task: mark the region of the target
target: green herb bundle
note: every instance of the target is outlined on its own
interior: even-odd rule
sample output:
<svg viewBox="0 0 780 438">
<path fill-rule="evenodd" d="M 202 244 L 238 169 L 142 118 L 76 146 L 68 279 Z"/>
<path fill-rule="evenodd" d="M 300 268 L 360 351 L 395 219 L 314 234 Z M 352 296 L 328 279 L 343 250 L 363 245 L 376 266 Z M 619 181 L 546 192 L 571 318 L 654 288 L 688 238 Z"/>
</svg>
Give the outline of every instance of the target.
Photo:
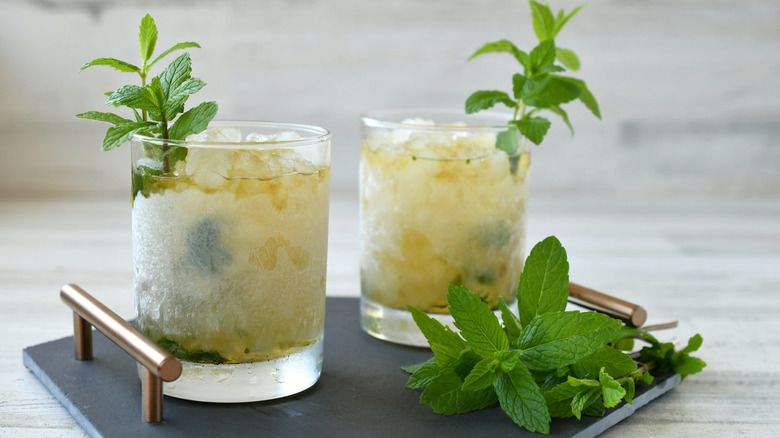
<svg viewBox="0 0 780 438">
<path fill-rule="evenodd" d="M 585 415 L 598 416 L 623 401 L 631 403 L 637 382 L 652 383 L 651 369 L 680 373 L 684 377 L 701 371 L 706 363 L 688 354 L 701 346 L 701 337 L 696 334 L 682 351 L 675 351 L 672 343 L 661 343 L 641 329 L 624 326 L 620 321 L 595 312 L 565 311 L 568 294 L 568 264 L 565 249 L 552 235 L 535 246 L 528 257 L 518 287 L 519 315 L 515 314 L 500 300 L 501 322 L 478 296 L 461 286 L 450 285 L 447 297 L 450 311 L 459 334 L 412 306 L 408 306 L 417 324 L 429 342 L 434 357 L 427 362 L 403 367 L 411 375 L 406 386 L 411 389 L 424 389 L 419 400 L 441 415 L 461 414 L 498 404 L 514 422 L 532 432 L 549 433 L 551 419 Z M 644 338 L 651 345 L 641 350 L 642 362 L 638 362 L 616 347 L 632 337 Z"/>
<path fill-rule="evenodd" d="M 217 104 L 213 102 L 204 102 L 186 111 L 184 106 L 190 95 L 198 91 L 206 85 L 202 80 L 191 77 L 191 61 L 189 53 L 184 53 L 173 61 L 158 75 L 146 83 L 151 68 L 173 51 L 201 46 L 194 42 L 177 43 L 152 60 L 159 32 L 153 19 L 148 13 L 142 20 L 139 29 L 141 67 L 115 58 L 99 58 L 85 64 L 80 71 L 96 65 L 107 66 L 121 72 L 138 73 L 141 85 L 126 85 L 113 92 L 104 93 L 109 98 L 105 103 L 114 107 L 125 106 L 132 110 L 133 119 L 124 118 L 114 113 L 93 111 L 79 114 L 75 117 L 111 123 L 114 127 L 108 128 L 102 144 L 103 150 L 110 150 L 124 143 L 137 134 L 169 140 L 184 140 L 188 135 L 202 132 L 217 113 Z M 161 167 L 167 173 L 176 162 L 186 156 L 186 149 L 164 143 L 160 146 L 151 146 L 154 150 L 154 157 L 161 163 Z"/>
<path fill-rule="evenodd" d="M 543 110 L 549 111 L 561 117 L 573 134 L 573 129 L 566 111 L 562 108 L 563 104 L 579 99 L 596 117 L 601 118 L 599 107 L 595 98 L 582 80 L 559 74 L 568 70 L 577 71 L 580 66 L 579 58 L 572 50 L 556 46 L 555 39 L 564 26 L 584 5 L 576 8 L 567 14 L 562 10 L 555 16 L 547 5 L 531 0 L 530 5 L 534 30 L 540 43 L 528 53 L 519 49 L 511 42 L 505 39 L 483 45 L 468 60 L 487 53 L 507 53 L 513 56 L 523 68 L 523 72 L 514 74 L 512 78 L 512 94 L 495 90 L 480 90 L 469 96 L 465 104 L 465 111 L 469 114 L 491 108 L 497 104 L 502 104 L 514 110 L 514 114 L 507 131 L 500 133 L 497 139 L 496 147 L 507 152 L 510 156 L 516 154 L 519 149 L 519 139 L 518 132 L 536 145 L 541 144 L 551 125 L 549 120 L 536 114 Z"/>
</svg>

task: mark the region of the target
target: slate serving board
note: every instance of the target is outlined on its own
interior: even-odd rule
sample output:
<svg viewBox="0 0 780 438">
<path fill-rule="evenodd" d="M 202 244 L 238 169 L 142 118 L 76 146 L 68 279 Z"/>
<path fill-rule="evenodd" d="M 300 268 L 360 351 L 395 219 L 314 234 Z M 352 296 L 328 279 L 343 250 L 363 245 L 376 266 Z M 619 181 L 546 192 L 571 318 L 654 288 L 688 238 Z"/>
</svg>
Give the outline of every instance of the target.
<svg viewBox="0 0 780 438">
<path fill-rule="evenodd" d="M 73 359 L 73 338 L 69 337 L 26 348 L 23 352 L 23 362 L 73 416 L 79 425 L 91 436 L 119 437 L 274 436 L 328 437 L 491 436 L 538 436 L 519 428 L 497 407 L 463 415 L 448 417 L 438 416 L 427 406 L 419 404 L 419 392 L 405 389 L 407 374 L 400 369 L 402 365 L 420 362 L 432 357 L 429 350 L 395 345 L 372 338 L 361 330 L 359 320 L 359 303 L 357 298 L 327 298 L 323 372 L 320 380 L 310 389 L 291 397 L 265 402 L 237 404 L 217 404 L 186 401 L 168 397 L 164 399 L 164 423 L 148 424 L 141 421 L 141 387 L 133 359 L 97 331 L 94 336 L 94 360 L 81 362 Z M 573 418 L 553 420 L 550 437 L 593 437 L 632 414 L 636 410 L 679 384 L 680 375 L 669 374 L 658 377 L 652 385 L 639 384 L 632 405 L 625 404 L 609 410 L 604 417 L 584 417 L 580 422 Z"/>
</svg>

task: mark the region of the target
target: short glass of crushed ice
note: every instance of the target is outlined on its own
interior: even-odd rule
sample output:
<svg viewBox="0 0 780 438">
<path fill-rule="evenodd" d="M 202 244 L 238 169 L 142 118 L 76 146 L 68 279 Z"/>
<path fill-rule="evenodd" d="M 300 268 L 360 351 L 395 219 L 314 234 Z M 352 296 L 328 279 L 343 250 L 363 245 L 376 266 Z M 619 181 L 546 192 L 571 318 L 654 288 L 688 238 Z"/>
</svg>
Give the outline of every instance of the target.
<svg viewBox="0 0 780 438">
<path fill-rule="evenodd" d="M 324 128 L 304 125 L 254 122 L 218 122 L 200 134 L 190 136 L 184 141 L 171 141 L 137 135 L 132 138 L 132 227 L 134 287 L 138 329 L 182 360 L 183 372 L 178 380 L 164 384 L 164 394 L 190 400 L 214 402 L 250 402 L 287 396 L 310 388 L 320 377 L 323 347 L 330 168 L 330 133 Z"/>
<path fill-rule="evenodd" d="M 406 305 L 413 305 L 443 323 L 453 326 L 446 300 L 448 284 L 463 285 L 479 295 L 494 311 L 498 310 L 499 296 L 512 308 L 516 308 L 516 290 L 524 261 L 526 220 L 525 205 L 528 190 L 529 144 L 520 136 L 519 150 L 510 154 L 496 147 L 497 137 L 508 134 L 510 115 L 490 112 L 470 115 L 454 110 L 381 110 L 362 114 L 362 140 L 360 164 L 360 225 L 361 323 L 364 330 L 377 338 L 406 345 L 427 346 L 427 342 L 415 323 Z"/>
</svg>

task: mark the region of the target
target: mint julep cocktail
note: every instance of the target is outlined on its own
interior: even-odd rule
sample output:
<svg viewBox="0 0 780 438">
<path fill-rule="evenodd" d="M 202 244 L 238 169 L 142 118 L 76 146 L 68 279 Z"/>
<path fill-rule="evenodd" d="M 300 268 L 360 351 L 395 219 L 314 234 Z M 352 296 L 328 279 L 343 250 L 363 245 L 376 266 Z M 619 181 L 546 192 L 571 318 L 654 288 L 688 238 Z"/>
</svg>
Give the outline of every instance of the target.
<svg viewBox="0 0 780 438">
<path fill-rule="evenodd" d="M 134 284 L 138 328 L 181 359 L 185 367 L 179 380 L 165 384 L 165 394 L 193 400 L 224 402 L 263 400 L 294 394 L 314 384 L 320 375 L 324 321 L 329 190 L 330 136 L 327 130 L 312 126 L 258 123 L 215 123 L 206 131 L 176 142 L 136 135 L 132 141 L 133 204 L 132 209 Z M 154 159 L 167 147 L 168 163 Z"/>
</svg>

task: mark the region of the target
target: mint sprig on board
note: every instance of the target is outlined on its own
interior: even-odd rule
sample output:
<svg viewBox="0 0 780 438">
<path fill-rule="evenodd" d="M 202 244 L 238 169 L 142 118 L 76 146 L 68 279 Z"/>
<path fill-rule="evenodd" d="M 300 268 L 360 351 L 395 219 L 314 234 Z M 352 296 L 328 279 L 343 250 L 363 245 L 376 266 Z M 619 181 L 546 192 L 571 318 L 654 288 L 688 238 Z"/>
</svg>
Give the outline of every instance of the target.
<svg viewBox="0 0 780 438">
<path fill-rule="evenodd" d="M 567 14 L 562 10 L 555 16 L 547 5 L 530 0 L 530 6 L 534 30 L 540 43 L 529 52 L 521 51 L 511 42 L 505 39 L 485 44 L 470 56 L 470 60 L 482 55 L 492 53 L 507 53 L 513 56 L 523 68 L 523 72 L 512 75 L 512 93 L 495 90 L 480 90 L 470 95 L 465 104 L 465 111 L 469 114 L 488 109 L 498 104 L 502 104 L 514 110 L 513 119 L 508 123 L 510 128 L 497 137 L 496 147 L 512 156 L 519 150 L 519 133 L 536 145 L 541 144 L 551 125 L 548 119 L 537 115 L 542 111 L 548 111 L 560 116 L 573 134 L 574 132 L 568 114 L 561 106 L 578 98 L 596 117 L 601 118 L 599 107 L 595 98 L 582 80 L 562 75 L 566 70 L 577 71 L 580 67 L 580 60 L 572 50 L 556 46 L 555 40 L 564 26 L 584 5 L 576 8 Z"/>
<path fill-rule="evenodd" d="M 102 146 L 103 150 L 110 150 L 121 145 L 137 134 L 169 140 L 184 140 L 188 135 L 202 132 L 218 111 L 216 102 L 204 102 L 186 111 L 184 107 L 190 95 L 197 92 L 207 84 L 191 75 L 192 70 L 190 55 L 185 52 L 168 65 L 161 73 L 147 81 L 151 68 L 167 55 L 177 50 L 201 47 L 195 42 L 179 42 L 152 59 L 156 47 L 158 32 L 154 19 L 148 14 L 142 19 L 139 29 L 141 67 L 115 58 L 99 58 L 82 65 L 81 71 L 93 66 L 106 66 L 121 72 L 138 73 L 141 85 L 126 85 L 113 92 L 104 93 L 109 97 L 105 104 L 116 107 L 125 106 L 131 110 L 133 118 L 129 119 L 110 112 L 91 111 L 79 114 L 75 117 L 111 123 L 115 125 L 107 130 Z M 163 143 L 163 146 L 151 146 L 154 150 L 154 157 L 161 163 L 163 171 L 168 172 L 176 161 L 186 156 L 186 149 Z"/>
<path fill-rule="evenodd" d="M 605 410 L 624 402 L 632 403 L 637 382 L 652 383 L 653 377 L 648 370 L 673 371 L 685 376 L 701 371 L 705 363 L 689 355 L 701 345 L 701 336 L 695 335 L 684 350 L 676 352 L 671 343 L 660 343 L 642 329 L 628 327 L 608 316 L 592 312 L 565 311 L 568 294 L 568 264 L 565 250 L 555 237 L 551 236 L 536 245 L 528 257 L 518 288 L 519 316 L 515 314 L 500 300 L 501 322 L 481 299 L 463 286 L 449 285 L 447 300 L 458 334 L 413 306 L 407 306 L 415 321 L 430 344 L 434 357 L 423 363 L 402 367 L 411 374 L 406 388 L 423 390 L 419 400 L 441 415 L 462 414 L 497 404 L 518 425 L 532 432 L 549 433 L 552 418 L 559 418 L 604 415 Z M 638 362 L 615 346 L 631 336 L 646 339 L 651 345 L 642 349 L 643 362 Z"/>
</svg>

